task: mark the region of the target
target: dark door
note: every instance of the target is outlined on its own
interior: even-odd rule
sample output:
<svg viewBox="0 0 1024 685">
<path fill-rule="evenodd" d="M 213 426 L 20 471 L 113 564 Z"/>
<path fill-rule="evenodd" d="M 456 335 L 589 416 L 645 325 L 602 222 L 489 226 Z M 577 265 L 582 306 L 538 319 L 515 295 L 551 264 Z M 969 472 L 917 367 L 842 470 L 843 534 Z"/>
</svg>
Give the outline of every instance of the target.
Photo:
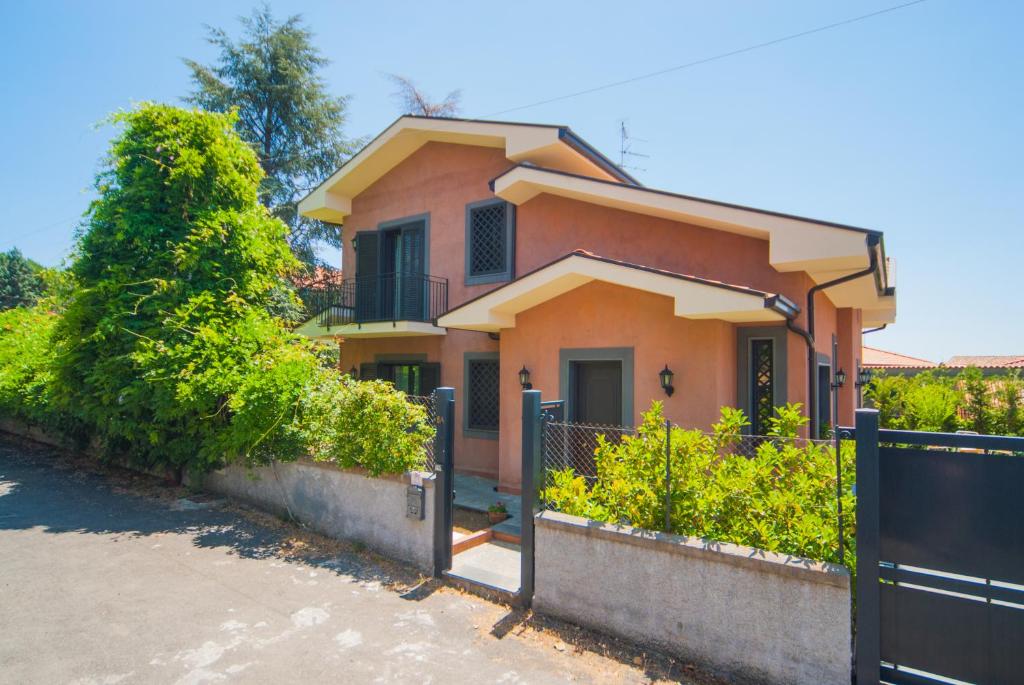
<svg viewBox="0 0 1024 685">
<path fill-rule="evenodd" d="M 581 361 L 570 363 L 570 407 L 571 421 L 578 424 L 617 426 L 622 425 L 622 370 L 620 361 Z M 595 451 L 598 445 L 597 438 L 601 431 L 583 428 L 574 431 L 573 439 L 569 440 L 568 449 L 572 467 L 577 474 L 590 478 L 596 476 Z M 614 439 L 617 431 L 610 435 L 605 438 Z"/>
<path fill-rule="evenodd" d="M 380 263 L 381 278 L 380 283 L 381 319 L 422 321 L 424 317 L 425 303 L 424 273 L 425 269 L 425 227 L 423 221 L 415 221 L 382 232 Z"/>
<path fill-rule="evenodd" d="M 620 361 L 573 361 L 570 376 L 572 387 L 571 404 L 574 422 L 580 423 L 618 426 L 622 424 L 622 369 Z"/>
<path fill-rule="evenodd" d="M 402 227 L 401 240 L 399 277 L 400 281 L 397 290 L 400 301 L 401 318 L 405 320 L 422 321 L 425 317 L 425 263 L 424 225 L 422 221 Z"/>
</svg>

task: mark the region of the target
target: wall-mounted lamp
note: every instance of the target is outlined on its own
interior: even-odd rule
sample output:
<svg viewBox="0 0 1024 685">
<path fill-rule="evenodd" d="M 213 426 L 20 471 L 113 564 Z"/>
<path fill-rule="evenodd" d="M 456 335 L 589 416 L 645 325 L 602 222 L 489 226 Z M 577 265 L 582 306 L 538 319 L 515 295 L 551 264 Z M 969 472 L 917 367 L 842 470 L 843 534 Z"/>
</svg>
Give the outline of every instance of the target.
<svg viewBox="0 0 1024 685">
<path fill-rule="evenodd" d="M 530 372 L 524 365 L 518 373 L 519 382 L 523 390 L 528 390 L 532 389 L 532 384 L 530 381 Z"/>
<path fill-rule="evenodd" d="M 672 396 L 674 392 L 674 388 L 673 384 L 674 374 L 668 367 L 666 364 L 663 370 L 659 374 L 660 385 L 668 397 Z"/>
<path fill-rule="evenodd" d="M 835 373 L 834 381 L 831 386 L 835 389 L 839 389 L 845 385 L 846 379 L 846 372 L 841 368 Z"/>
<path fill-rule="evenodd" d="M 357 368 L 353 365 L 350 369 L 348 373 L 349 376 L 353 379 L 358 379 L 358 372 Z"/>
<path fill-rule="evenodd" d="M 872 377 L 872 369 L 863 367 L 858 370 L 858 375 L 856 383 L 856 387 L 862 387 L 870 384 Z"/>
</svg>

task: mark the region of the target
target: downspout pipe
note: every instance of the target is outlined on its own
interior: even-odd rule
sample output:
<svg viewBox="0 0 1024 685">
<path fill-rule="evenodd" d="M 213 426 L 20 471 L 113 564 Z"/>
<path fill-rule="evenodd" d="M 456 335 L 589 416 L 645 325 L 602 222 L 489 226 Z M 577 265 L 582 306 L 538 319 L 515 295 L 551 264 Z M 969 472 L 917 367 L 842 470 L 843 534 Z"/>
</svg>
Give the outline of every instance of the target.
<svg viewBox="0 0 1024 685">
<path fill-rule="evenodd" d="M 866 239 L 869 257 L 869 266 L 862 270 L 811 287 L 807 294 L 807 330 L 797 327 L 791 320 L 787 320 L 787 329 L 801 336 L 805 342 L 807 349 L 808 383 L 808 414 L 810 418 L 810 434 L 812 438 L 818 434 L 817 401 L 817 363 L 815 345 L 815 295 L 820 291 L 876 273 L 879 267 L 878 248 L 880 241 L 880 236 L 876 234 L 869 234 Z"/>
<path fill-rule="evenodd" d="M 861 333 L 862 336 L 867 334 L 881 331 L 886 328 L 888 324 L 882 324 L 882 325 L 871 329 L 863 330 Z"/>
</svg>

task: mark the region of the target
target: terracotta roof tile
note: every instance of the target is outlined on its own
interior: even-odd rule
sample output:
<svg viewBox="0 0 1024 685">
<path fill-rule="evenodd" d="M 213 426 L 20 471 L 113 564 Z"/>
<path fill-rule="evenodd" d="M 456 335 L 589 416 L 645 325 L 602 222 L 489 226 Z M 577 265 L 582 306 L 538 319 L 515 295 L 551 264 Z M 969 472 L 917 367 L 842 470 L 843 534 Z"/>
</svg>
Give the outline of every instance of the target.
<svg viewBox="0 0 1024 685">
<path fill-rule="evenodd" d="M 965 368 L 971 366 L 982 368 L 1024 368 L 1024 355 L 959 355 L 950 358 L 943 366 L 954 368 Z"/>
<path fill-rule="evenodd" d="M 934 362 L 874 348 L 863 346 L 861 363 L 863 367 L 878 368 L 934 368 L 939 366 Z"/>
</svg>

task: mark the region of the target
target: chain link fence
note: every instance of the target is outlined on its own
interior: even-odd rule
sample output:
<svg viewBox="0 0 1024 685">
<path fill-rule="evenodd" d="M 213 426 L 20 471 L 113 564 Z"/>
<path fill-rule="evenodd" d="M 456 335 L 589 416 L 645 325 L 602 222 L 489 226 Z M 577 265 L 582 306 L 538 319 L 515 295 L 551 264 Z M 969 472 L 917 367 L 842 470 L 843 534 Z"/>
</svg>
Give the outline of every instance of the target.
<svg viewBox="0 0 1024 685">
<path fill-rule="evenodd" d="M 434 394 L 426 396 L 407 395 L 406 399 L 409 403 L 423 407 L 427 414 L 427 420 L 435 429 L 439 429 L 440 419 L 436 412 L 436 406 Z M 430 440 L 426 447 L 426 456 L 424 470 L 429 472 L 433 472 L 436 464 L 434 451 L 435 445 L 435 440 Z"/>
<path fill-rule="evenodd" d="M 602 437 L 609 444 L 619 444 L 625 436 L 636 436 L 635 428 L 626 426 L 598 425 L 552 421 L 547 421 L 544 425 L 543 449 L 545 484 L 549 484 L 550 472 L 572 468 L 575 474 L 584 478 L 591 484 L 597 479 L 595 453 Z M 724 443 L 718 451 L 720 457 L 737 456 L 754 458 L 762 445 L 771 444 L 778 448 L 791 447 L 800 449 L 812 446 L 828 446 L 834 443 L 830 440 L 817 440 L 795 437 L 741 435 Z M 666 434 L 662 433 L 661 440 L 665 440 Z M 704 433 L 710 438 L 712 434 Z"/>
<path fill-rule="evenodd" d="M 745 435 L 725 436 L 701 433 L 706 440 L 695 439 L 693 431 L 677 432 L 678 427 L 667 421 L 660 429 L 638 432 L 634 427 L 581 424 L 549 419 L 543 423 L 542 440 L 543 473 L 540 484 L 542 489 L 552 488 L 560 502 L 578 502 L 599 484 L 605 497 L 616 498 L 616 489 L 636 487 L 627 482 L 631 475 L 612 464 L 600 474 L 595 456 L 603 442 L 613 449 L 602 457 L 635 462 L 639 471 L 648 473 L 650 491 L 665 500 L 647 511 L 657 511 L 658 522 L 650 521 L 644 525 L 671 531 L 680 527 L 724 531 L 751 517 L 761 519 L 766 529 L 784 525 L 813 510 L 838 538 L 832 548 L 841 564 L 845 546 L 841 492 L 849 492 L 849 482 L 844 489 L 839 474 L 839 460 L 830 452 L 816 452 L 834 446 L 834 441 L 791 437 Z M 788 488 L 794 481 L 776 471 L 742 476 L 759 479 L 724 487 L 721 481 L 712 482 L 717 471 L 713 466 L 735 458 L 752 460 L 764 456 L 768 463 L 789 464 L 795 473 L 813 461 L 820 483 L 791 494 L 798 499 L 769 505 L 767 491 L 774 487 Z M 694 520 L 680 521 L 672 499 L 682 487 L 694 498 L 694 486 L 698 499 L 708 503 L 707 507 L 691 504 Z M 586 492 L 566 490 L 566 481 L 556 482 L 556 474 L 564 472 L 572 469 L 572 476 L 583 479 Z M 700 460 L 708 471 L 701 476 L 687 462 L 692 448 L 692 458 Z M 644 441 L 616 453 L 615 447 L 629 439 Z M 559 502 L 541 500 L 542 507 L 558 510 Z M 681 467 L 686 469 L 687 476 L 672 471 Z M 729 469 L 732 478 L 740 478 L 735 469 Z M 685 439 L 690 447 L 672 443 Z M 708 489 L 708 501 L 699 492 Z"/>
</svg>

